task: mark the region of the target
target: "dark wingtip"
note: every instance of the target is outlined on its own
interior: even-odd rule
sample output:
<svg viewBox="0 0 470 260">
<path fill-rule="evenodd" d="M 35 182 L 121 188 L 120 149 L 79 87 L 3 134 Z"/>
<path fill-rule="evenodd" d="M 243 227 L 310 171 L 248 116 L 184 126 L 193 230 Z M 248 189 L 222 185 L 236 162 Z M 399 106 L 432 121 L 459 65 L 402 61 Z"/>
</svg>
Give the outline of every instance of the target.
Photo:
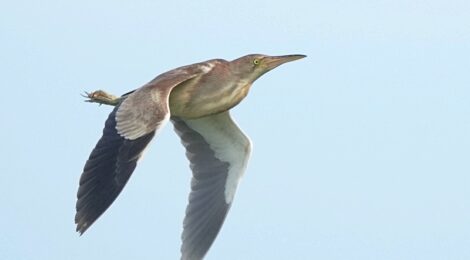
<svg viewBox="0 0 470 260">
<path fill-rule="evenodd" d="M 87 221 L 85 223 L 83 219 L 81 220 L 77 218 L 75 221 L 76 227 L 76 232 L 78 232 L 81 237 L 90 226 Z"/>
<path fill-rule="evenodd" d="M 79 233 L 79 236 L 82 236 L 85 232 L 87 229 L 88 228 L 80 225 L 77 225 L 76 230 L 77 233 Z"/>
</svg>

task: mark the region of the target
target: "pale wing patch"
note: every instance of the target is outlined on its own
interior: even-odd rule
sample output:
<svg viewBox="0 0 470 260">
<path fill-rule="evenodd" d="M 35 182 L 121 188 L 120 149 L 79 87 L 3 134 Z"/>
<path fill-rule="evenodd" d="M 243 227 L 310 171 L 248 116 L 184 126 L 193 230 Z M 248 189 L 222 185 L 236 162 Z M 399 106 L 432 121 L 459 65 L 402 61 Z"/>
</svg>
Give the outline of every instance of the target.
<svg viewBox="0 0 470 260">
<path fill-rule="evenodd" d="M 185 120 L 189 127 L 190 127 L 199 133 L 206 141 L 214 152 L 216 157 L 221 161 L 229 163 L 229 168 L 228 175 L 225 186 L 225 200 L 227 204 L 231 204 L 240 179 L 245 171 L 251 151 L 251 143 L 248 137 L 246 137 L 231 118 L 228 112 L 225 112 L 205 118 L 190 120 Z"/>
<path fill-rule="evenodd" d="M 179 84 L 209 71 L 213 68 L 214 64 L 206 62 L 178 68 L 160 75 L 141 88 L 132 93 L 121 103 L 116 115 L 116 128 L 119 135 L 129 140 L 133 140 L 138 138 L 157 129 L 169 120 L 169 96 L 172 89 Z"/>
<path fill-rule="evenodd" d="M 207 73 L 211 71 L 214 66 L 214 64 L 212 63 L 203 63 L 202 65 L 201 63 L 201 68 L 204 73 Z"/>
<path fill-rule="evenodd" d="M 170 91 L 160 91 L 159 89 L 155 89 L 143 87 L 137 90 L 124 100 L 116 114 L 116 122 L 117 120 L 116 128 L 119 134 L 125 138 L 131 140 L 137 139 L 137 138 L 155 130 L 164 125 L 169 119 L 168 96 Z"/>
</svg>

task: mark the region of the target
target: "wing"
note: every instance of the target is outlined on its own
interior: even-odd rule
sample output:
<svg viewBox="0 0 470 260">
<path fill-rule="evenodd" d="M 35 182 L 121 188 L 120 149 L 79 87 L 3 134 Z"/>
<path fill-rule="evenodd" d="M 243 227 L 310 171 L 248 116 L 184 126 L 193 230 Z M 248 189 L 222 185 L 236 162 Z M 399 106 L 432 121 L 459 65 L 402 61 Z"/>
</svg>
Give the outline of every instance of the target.
<svg viewBox="0 0 470 260">
<path fill-rule="evenodd" d="M 183 225 L 184 229 L 182 235 L 181 259 L 202 259 L 209 249 L 220 230 L 231 204 L 239 181 L 245 170 L 251 149 L 250 141 L 232 120 L 228 112 L 197 119 L 184 119 L 171 117 L 176 131 L 186 149 L 186 153 L 193 175 L 191 182 L 191 191 Z"/>
<path fill-rule="evenodd" d="M 77 224 L 77 231 L 83 234 L 93 223 L 113 202 L 122 190 L 136 166 L 137 161 L 144 149 L 151 140 L 155 133 L 154 131 L 134 140 L 128 140 L 118 134 L 116 128 L 116 112 L 120 107 L 116 107 L 106 121 L 102 136 L 93 150 L 86 163 L 82 174 L 80 178 L 80 184 L 77 195 L 75 223 Z"/>
<path fill-rule="evenodd" d="M 106 121 L 102 136 L 86 162 L 80 181 L 77 198 L 75 222 L 77 226 L 77 231 L 83 234 L 106 209 L 110 206 L 120 193 L 130 177 L 143 151 L 155 134 L 169 119 L 169 110 L 168 101 L 170 91 L 177 85 L 204 73 L 200 66 L 184 67 L 170 71 L 159 76 L 144 86 L 129 94 L 123 100 L 112 112 Z"/>
</svg>

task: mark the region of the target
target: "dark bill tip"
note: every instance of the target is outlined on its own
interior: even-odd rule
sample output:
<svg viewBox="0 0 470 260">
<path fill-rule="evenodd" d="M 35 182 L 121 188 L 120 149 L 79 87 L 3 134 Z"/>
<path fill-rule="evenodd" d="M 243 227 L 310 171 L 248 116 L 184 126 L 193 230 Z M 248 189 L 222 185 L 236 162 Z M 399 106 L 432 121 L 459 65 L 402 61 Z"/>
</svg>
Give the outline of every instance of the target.
<svg viewBox="0 0 470 260">
<path fill-rule="evenodd" d="M 293 54 L 293 55 L 273 56 L 269 56 L 265 58 L 268 69 L 271 69 L 276 67 L 282 64 L 293 61 L 301 59 L 307 57 L 306 55 L 298 54 Z"/>
<path fill-rule="evenodd" d="M 299 54 L 294 54 L 292 55 L 279 56 L 281 57 L 285 57 L 286 59 L 290 59 L 290 61 L 301 59 L 307 57 L 307 55 Z"/>
</svg>

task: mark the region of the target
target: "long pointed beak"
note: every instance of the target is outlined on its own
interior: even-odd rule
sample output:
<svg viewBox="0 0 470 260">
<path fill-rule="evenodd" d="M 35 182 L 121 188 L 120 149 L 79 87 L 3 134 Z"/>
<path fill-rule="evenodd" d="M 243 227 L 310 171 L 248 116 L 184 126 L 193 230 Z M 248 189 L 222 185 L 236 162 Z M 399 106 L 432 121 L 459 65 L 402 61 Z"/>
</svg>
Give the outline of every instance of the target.
<svg viewBox="0 0 470 260">
<path fill-rule="evenodd" d="M 263 64 L 264 62 L 267 69 L 268 70 L 269 70 L 273 69 L 282 64 L 293 61 L 301 59 L 307 57 L 306 55 L 296 54 L 294 55 L 274 56 L 268 56 L 263 59 Z"/>
</svg>

